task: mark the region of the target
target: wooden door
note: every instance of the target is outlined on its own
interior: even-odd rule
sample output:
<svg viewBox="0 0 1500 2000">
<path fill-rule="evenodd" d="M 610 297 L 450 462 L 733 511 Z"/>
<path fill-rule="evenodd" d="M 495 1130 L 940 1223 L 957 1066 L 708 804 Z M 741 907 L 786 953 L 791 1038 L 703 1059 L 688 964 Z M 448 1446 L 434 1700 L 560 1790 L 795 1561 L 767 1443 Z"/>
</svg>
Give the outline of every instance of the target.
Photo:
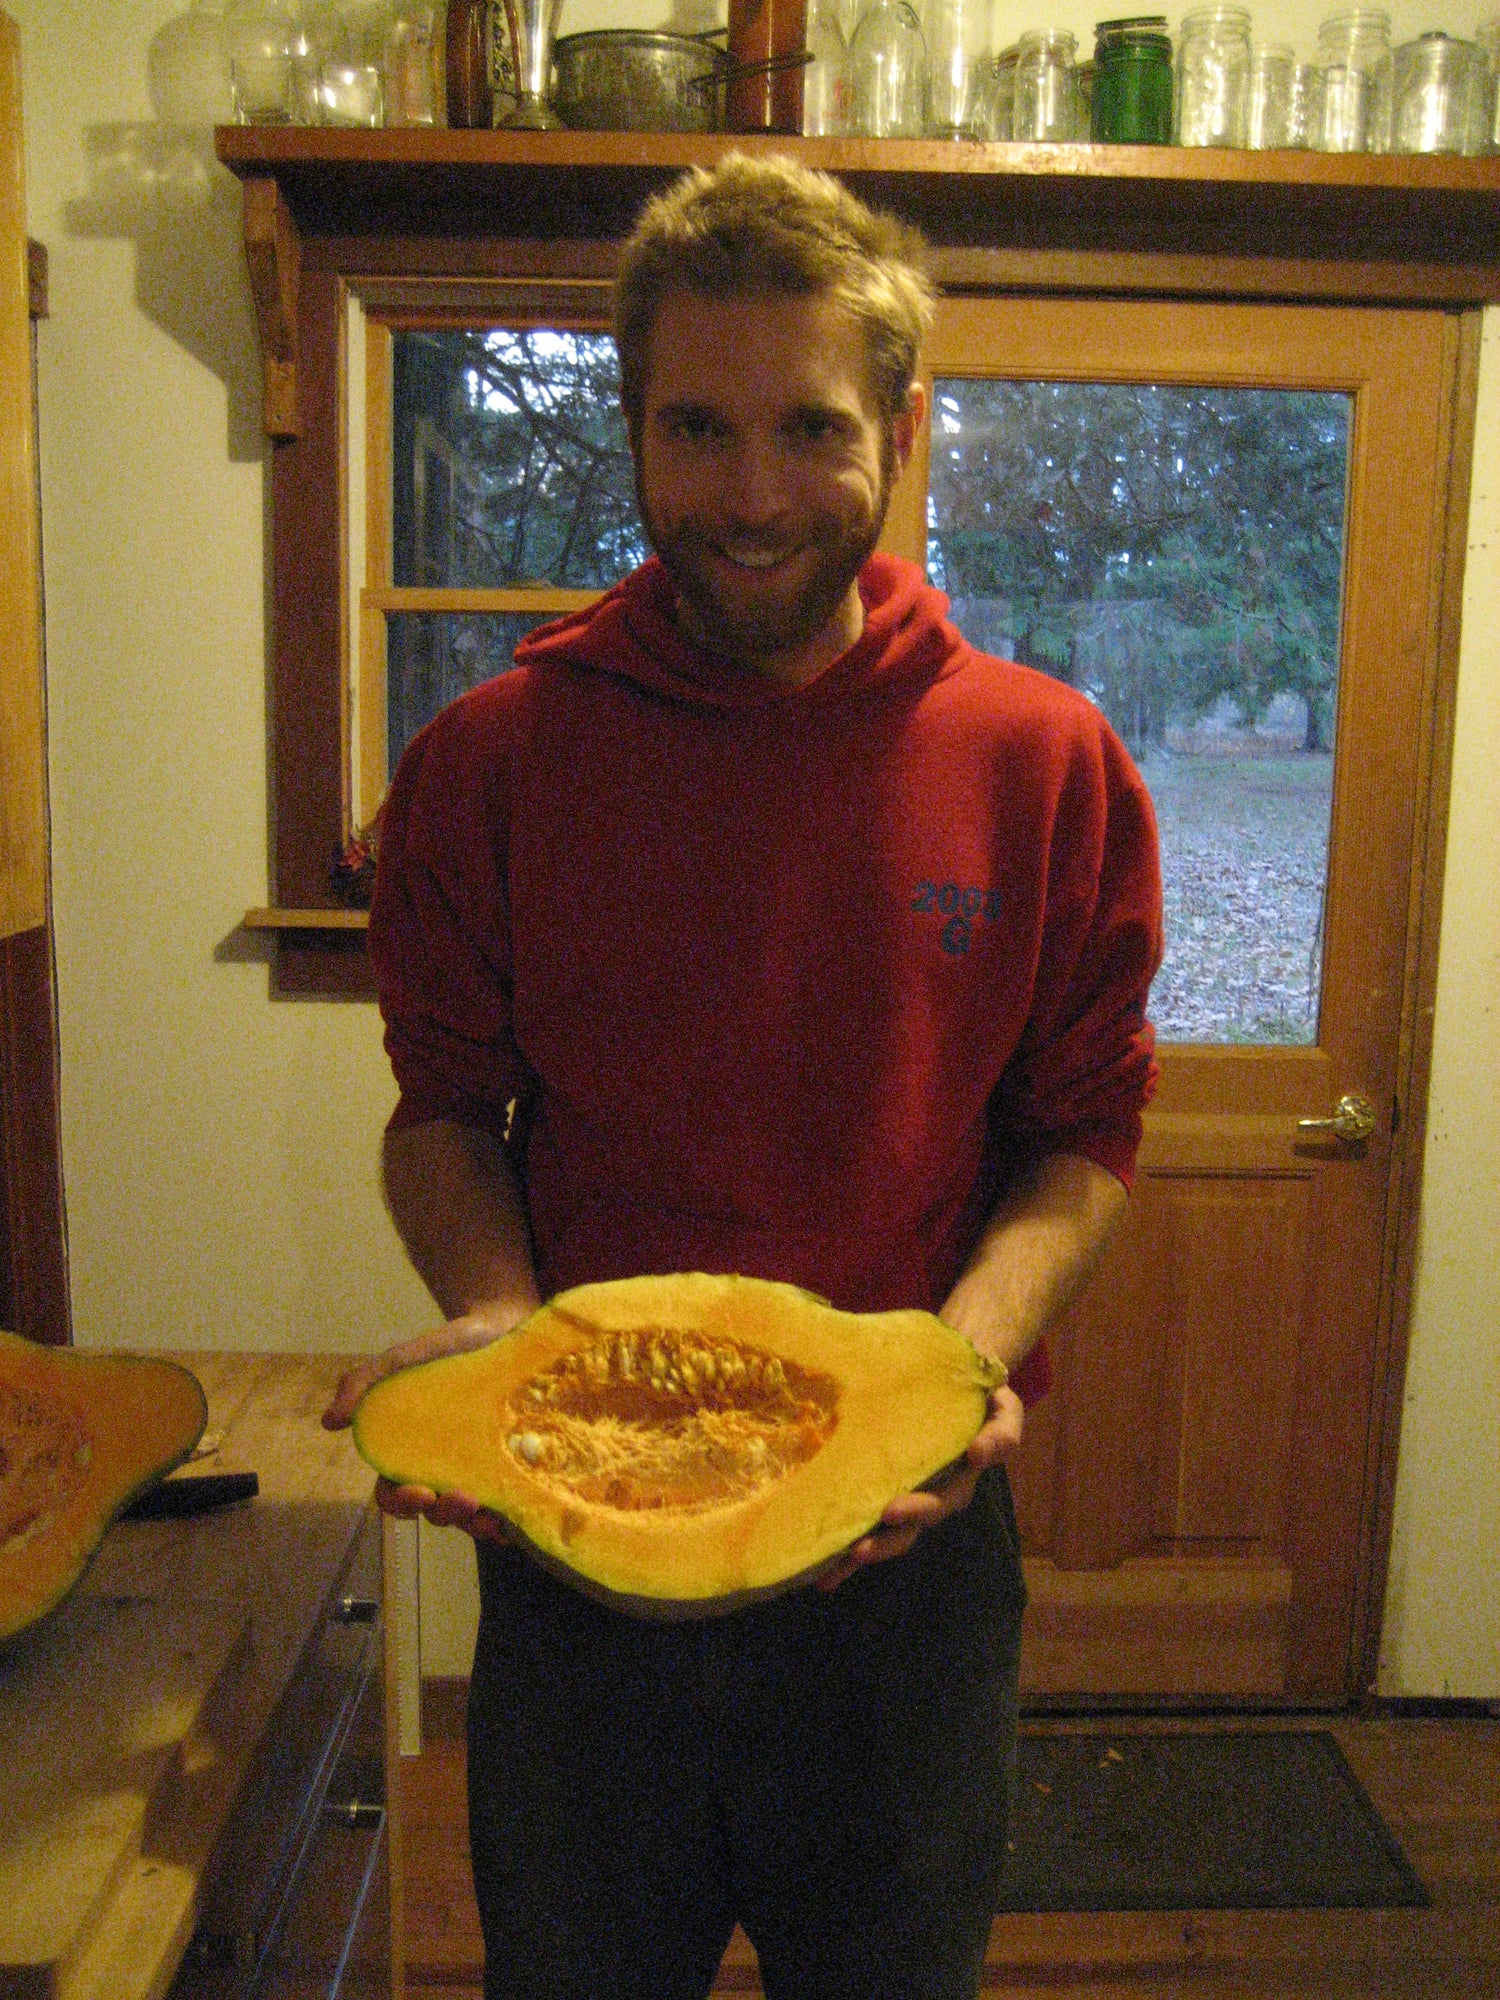
<svg viewBox="0 0 1500 2000">
<path fill-rule="evenodd" d="M 1145 382 L 1327 390 L 1349 400 L 1338 701 L 1322 946 L 1321 1005 L 1304 1044 L 1165 1043 L 1129 1217 L 1099 1276 L 1054 1339 L 1057 1389 L 1032 1415 L 1015 1479 L 1033 1599 L 1022 1681 L 1032 1694 L 1338 1702 L 1355 1693 L 1383 1571 L 1381 1480 L 1391 1454 L 1379 1428 L 1401 1349 L 1392 1282 L 1407 1132 L 1422 1110 L 1401 1097 L 1420 1073 L 1414 942 L 1422 901 L 1453 428 L 1467 337 L 1458 318 L 1438 312 L 950 297 L 928 348 L 932 377 L 1058 382 Z M 887 534 L 916 556 L 925 546 L 927 464 L 903 480 Z M 1329 1117 L 1346 1092 L 1375 1107 L 1375 1130 L 1363 1144 L 1299 1130 L 1299 1119 Z"/>
</svg>

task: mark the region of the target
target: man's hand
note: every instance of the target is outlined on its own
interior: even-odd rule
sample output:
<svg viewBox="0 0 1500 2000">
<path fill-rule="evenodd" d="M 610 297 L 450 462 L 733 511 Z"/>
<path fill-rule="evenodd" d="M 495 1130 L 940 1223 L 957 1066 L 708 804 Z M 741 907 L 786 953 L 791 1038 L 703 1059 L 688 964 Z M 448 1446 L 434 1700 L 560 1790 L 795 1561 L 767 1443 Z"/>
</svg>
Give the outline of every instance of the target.
<svg viewBox="0 0 1500 2000">
<path fill-rule="evenodd" d="M 897 1498 L 886 1509 L 876 1527 L 853 1545 L 818 1581 L 818 1589 L 833 1591 L 860 1568 L 906 1554 L 922 1532 L 964 1509 L 972 1499 L 981 1473 L 1006 1458 L 1021 1442 L 1024 1409 L 1016 1393 L 1005 1386 L 991 1393 L 988 1419 L 969 1446 L 963 1459 L 932 1484 Z"/>
<path fill-rule="evenodd" d="M 327 1430 L 348 1428 L 359 1400 L 374 1383 L 404 1368 L 490 1344 L 510 1331 L 518 1321 L 516 1314 L 479 1309 L 358 1364 L 342 1375 L 321 1421 Z M 435 1526 L 455 1526 L 478 1539 L 504 1541 L 511 1537 L 504 1519 L 462 1494 L 437 1492 L 419 1484 L 398 1484 L 382 1477 L 377 1481 L 376 1500 L 381 1510 L 399 1519 L 425 1518 Z"/>
</svg>

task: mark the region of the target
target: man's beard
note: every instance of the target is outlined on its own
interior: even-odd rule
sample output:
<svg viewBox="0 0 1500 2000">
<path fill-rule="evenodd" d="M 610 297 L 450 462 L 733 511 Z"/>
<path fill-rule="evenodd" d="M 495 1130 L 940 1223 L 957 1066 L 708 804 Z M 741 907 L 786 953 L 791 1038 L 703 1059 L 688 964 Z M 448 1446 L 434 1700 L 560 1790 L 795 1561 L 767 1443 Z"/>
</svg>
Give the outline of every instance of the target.
<svg viewBox="0 0 1500 2000">
<path fill-rule="evenodd" d="M 716 550 L 775 542 L 778 538 L 720 526 L 687 516 L 670 533 L 660 530 L 651 515 L 641 480 L 637 480 L 640 511 L 649 540 L 673 582 L 688 634 L 718 654 L 750 666 L 810 643 L 830 623 L 879 539 L 890 494 L 893 468 L 883 464 L 878 506 L 854 526 L 825 516 L 801 527 L 793 540 L 797 560 L 814 557 L 800 585 L 790 585 L 787 593 L 755 595 L 754 572 L 746 572 L 746 601 L 738 601 L 722 590 L 712 568 Z"/>
</svg>

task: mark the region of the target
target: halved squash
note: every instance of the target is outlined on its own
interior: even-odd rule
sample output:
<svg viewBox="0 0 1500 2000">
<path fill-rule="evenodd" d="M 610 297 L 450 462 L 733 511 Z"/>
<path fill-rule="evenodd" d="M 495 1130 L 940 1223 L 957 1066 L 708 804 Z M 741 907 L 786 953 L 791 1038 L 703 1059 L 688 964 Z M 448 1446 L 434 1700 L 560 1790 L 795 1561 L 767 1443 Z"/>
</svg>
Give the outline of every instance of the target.
<svg viewBox="0 0 1500 2000">
<path fill-rule="evenodd" d="M 921 1311 L 850 1315 L 788 1284 L 694 1272 L 587 1285 L 560 1294 L 499 1342 L 392 1374 L 367 1391 L 353 1418 L 358 1450 L 386 1478 L 465 1494 L 503 1516 L 541 1562 L 588 1593 L 639 1615 L 678 1616 L 727 1611 L 809 1579 L 872 1527 L 888 1503 L 957 1460 L 985 1420 L 989 1391 L 1004 1375 L 943 1322 Z"/>
<path fill-rule="evenodd" d="M 115 1516 L 142 1490 L 188 1457 L 202 1435 L 208 1410 L 201 1386 L 187 1368 L 156 1358 L 65 1348 L 47 1348 L 0 1330 L 0 1640 L 11 1638 L 54 1608 L 76 1584 Z"/>
</svg>

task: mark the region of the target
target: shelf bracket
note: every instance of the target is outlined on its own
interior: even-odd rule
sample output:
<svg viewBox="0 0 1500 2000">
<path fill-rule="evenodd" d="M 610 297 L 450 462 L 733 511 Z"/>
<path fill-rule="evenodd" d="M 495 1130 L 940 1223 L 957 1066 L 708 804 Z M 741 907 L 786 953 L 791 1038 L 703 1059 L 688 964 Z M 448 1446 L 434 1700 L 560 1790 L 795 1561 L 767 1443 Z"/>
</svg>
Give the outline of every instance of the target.
<svg viewBox="0 0 1500 2000">
<path fill-rule="evenodd" d="M 254 176 L 244 182 L 244 228 L 247 260 L 262 347 L 264 372 L 264 429 L 270 437 L 294 438 L 300 434 L 297 405 L 298 303 L 300 272 L 300 239 L 295 221 L 273 176 Z"/>
</svg>

